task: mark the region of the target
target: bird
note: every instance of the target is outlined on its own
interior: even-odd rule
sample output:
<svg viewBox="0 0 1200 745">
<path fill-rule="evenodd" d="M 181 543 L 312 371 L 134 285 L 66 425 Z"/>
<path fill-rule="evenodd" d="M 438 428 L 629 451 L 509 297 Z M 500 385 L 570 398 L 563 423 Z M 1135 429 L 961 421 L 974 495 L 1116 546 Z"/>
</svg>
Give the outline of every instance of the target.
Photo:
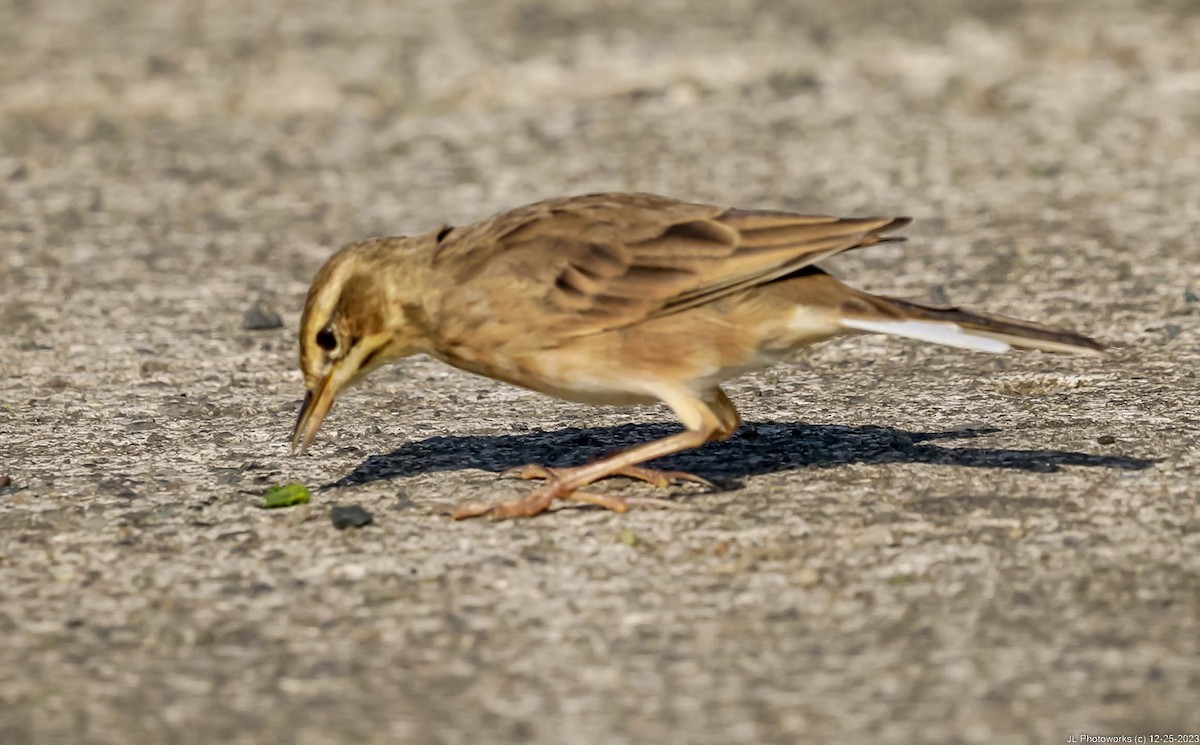
<svg viewBox="0 0 1200 745">
<path fill-rule="evenodd" d="M 890 233 L 911 223 L 908 217 L 835 217 L 766 209 L 738 209 L 643 193 L 596 193 L 538 201 L 462 227 L 448 226 L 419 236 L 373 238 L 342 247 L 317 272 L 306 297 L 299 329 L 299 362 L 307 390 L 292 435 L 292 453 L 306 451 L 338 396 L 377 368 L 422 353 L 462 370 L 573 402 L 622 406 L 664 403 L 684 426 L 682 431 L 573 468 L 550 468 L 532 464 L 510 471 L 545 482 L 521 497 L 501 501 L 467 500 L 454 509 L 453 517 L 521 518 L 542 514 L 559 500 L 592 504 L 618 512 L 629 510 L 631 500 L 586 490 L 598 480 L 620 475 L 662 486 L 682 481 L 709 482 L 693 474 L 647 468 L 644 463 L 734 435 L 741 415 L 720 386 L 724 381 L 783 361 L 801 347 L 846 334 L 878 333 L 988 353 L 1022 349 L 1061 353 L 1102 354 L 1104 345 L 1079 333 L 999 315 L 878 295 L 852 288 L 816 265 L 840 253 L 905 240 Z"/>
</svg>

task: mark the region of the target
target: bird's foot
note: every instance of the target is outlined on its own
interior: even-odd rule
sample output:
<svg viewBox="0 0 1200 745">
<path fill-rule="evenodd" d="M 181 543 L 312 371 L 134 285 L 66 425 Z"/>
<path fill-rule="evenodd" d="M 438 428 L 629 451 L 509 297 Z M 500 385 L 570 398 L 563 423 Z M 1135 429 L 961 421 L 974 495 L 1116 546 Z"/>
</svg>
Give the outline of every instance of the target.
<svg viewBox="0 0 1200 745">
<path fill-rule="evenodd" d="M 506 470 L 501 476 L 516 476 L 526 480 L 543 479 L 547 482 L 531 493 L 521 498 L 494 503 L 472 500 L 459 504 L 452 515 L 456 519 L 485 516 L 495 520 L 534 516 L 548 510 L 555 500 L 571 501 L 594 505 L 619 513 L 627 512 L 633 505 L 670 506 L 663 499 L 625 498 L 576 490 L 581 486 L 575 478 L 577 468 L 553 468 L 532 464 Z M 711 482 L 696 475 L 679 471 L 665 471 L 628 465 L 604 476 L 623 476 L 648 483 L 661 488 L 685 481 L 712 487 Z"/>
<path fill-rule="evenodd" d="M 548 482 L 531 493 L 521 498 L 492 503 L 470 500 L 460 503 L 453 512 L 453 519 L 458 520 L 474 517 L 486 516 L 494 520 L 500 520 L 523 517 L 532 517 L 548 510 L 556 499 L 592 504 L 619 513 L 627 512 L 631 507 L 627 500 L 613 496 L 568 490 L 559 479 L 550 474 Z"/>
<path fill-rule="evenodd" d="M 626 466 L 604 477 L 622 476 L 648 483 L 661 489 L 682 482 L 690 482 L 713 488 L 713 483 L 699 476 L 681 471 L 669 471 L 633 466 Z M 507 469 L 500 474 L 501 478 L 515 476 L 526 480 L 543 479 L 550 481 L 569 480 L 574 468 L 554 468 L 532 464 Z"/>
</svg>

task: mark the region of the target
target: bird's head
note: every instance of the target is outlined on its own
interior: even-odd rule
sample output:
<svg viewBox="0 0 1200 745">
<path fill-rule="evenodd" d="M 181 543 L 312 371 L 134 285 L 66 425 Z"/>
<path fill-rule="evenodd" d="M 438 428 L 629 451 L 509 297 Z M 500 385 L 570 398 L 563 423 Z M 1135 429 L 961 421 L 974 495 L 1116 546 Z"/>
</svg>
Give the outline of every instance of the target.
<svg viewBox="0 0 1200 745">
<path fill-rule="evenodd" d="M 423 238 L 384 238 L 348 245 L 330 258 L 313 279 L 300 322 L 299 359 L 307 391 L 292 437 L 292 453 L 303 452 L 311 443 L 338 395 L 375 369 L 387 363 L 423 351 L 425 336 L 424 314 L 412 288 L 419 286 L 414 275 L 418 268 L 411 255 L 423 243 Z"/>
</svg>

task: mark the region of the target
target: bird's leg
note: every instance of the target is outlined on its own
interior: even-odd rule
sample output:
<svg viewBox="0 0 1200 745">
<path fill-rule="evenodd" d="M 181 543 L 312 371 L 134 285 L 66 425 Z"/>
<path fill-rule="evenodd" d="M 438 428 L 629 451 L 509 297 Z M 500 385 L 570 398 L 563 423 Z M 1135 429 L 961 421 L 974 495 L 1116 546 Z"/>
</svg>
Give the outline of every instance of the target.
<svg viewBox="0 0 1200 745">
<path fill-rule="evenodd" d="M 639 464 L 696 447 L 713 440 L 722 440 L 731 437 L 741 420 L 732 403 L 720 389 L 714 389 L 704 400 L 681 396 L 667 401 L 688 427 L 686 431 L 638 446 L 593 463 L 572 468 L 547 470 L 549 477 L 547 483 L 525 497 L 490 505 L 479 502 L 465 502 L 456 509 L 454 515 L 456 519 L 485 515 L 498 519 L 533 516 L 547 510 L 555 499 L 587 502 L 620 512 L 628 510 L 628 501 L 617 498 L 577 492 L 582 488 L 596 481 L 635 469 L 650 473 L 650 469 L 639 469 Z"/>
</svg>

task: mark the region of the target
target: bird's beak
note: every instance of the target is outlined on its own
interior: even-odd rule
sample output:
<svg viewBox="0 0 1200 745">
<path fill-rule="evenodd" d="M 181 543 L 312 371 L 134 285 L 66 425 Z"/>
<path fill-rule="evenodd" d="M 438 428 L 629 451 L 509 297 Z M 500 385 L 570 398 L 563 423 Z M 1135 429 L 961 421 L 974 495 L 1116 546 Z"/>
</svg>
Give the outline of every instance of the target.
<svg viewBox="0 0 1200 745">
<path fill-rule="evenodd" d="M 332 406 L 338 393 L 344 385 L 339 364 L 335 363 L 329 373 L 315 387 L 307 392 L 293 432 L 291 450 L 293 455 L 304 453 L 315 438 L 316 434 Z"/>
<path fill-rule="evenodd" d="M 353 348 L 348 355 L 332 361 L 326 375 L 307 392 L 293 431 L 291 451 L 293 455 L 303 453 L 309 447 L 339 394 L 354 385 L 369 373 L 391 358 L 382 353 L 388 337 L 368 337 Z"/>
</svg>

